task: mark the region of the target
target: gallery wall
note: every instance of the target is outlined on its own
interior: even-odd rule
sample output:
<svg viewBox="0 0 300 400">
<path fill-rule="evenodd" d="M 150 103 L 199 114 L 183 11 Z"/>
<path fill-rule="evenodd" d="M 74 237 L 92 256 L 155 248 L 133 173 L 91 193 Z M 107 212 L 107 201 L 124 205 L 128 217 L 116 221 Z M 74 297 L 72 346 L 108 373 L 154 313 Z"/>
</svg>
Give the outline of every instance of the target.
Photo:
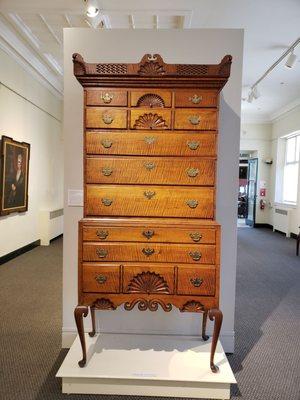
<svg viewBox="0 0 300 400">
<path fill-rule="evenodd" d="M 62 128 L 62 101 L 41 84 L 32 74 L 22 68 L 11 56 L 0 50 L 0 136 L 4 135 L 11 137 L 16 140 L 30 143 L 31 147 L 29 177 L 29 196 L 28 211 L 23 213 L 16 213 L 0 217 L 0 257 L 40 239 L 39 214 L 41 210 L 54 210 L 63 208 L 63 161 L 62 157 L 63 151 Z"/>
<path fill-rule="evenodd" d="M 233 351 L 234 339 L 235 280 L 236 272 L 236 202 L 238 187 L 238 169 L 240 118 L 241 88 L 243 48 L 243 30 L 177 30 L 171 31 L 135 30 L 107 30 L 103 31 L 80 28 L 66 28 L 64 32 L 64 140 L 65 175 L 64 191 L 65 197 L 65 216 L 63 278 L 63 346 L 71 345 L 76 331 L 72 312 L 77 304 L 77 242 L 78 222 L 83 216 L 83 207 L 72 207 L 68 205 L 68 190 L 81 190 L 83 185 L 82 168 L 83 89 L 73 76 L 72 54 L 76 52 L 81 54 L 87 62 L 139 62 L 145 53 L 160 53 L 166 63 L 219 63 L 225 54 L 233 55 L 232 73 L 228 83 L 223 90 L 220 109 L 220 124 L 217 203 L 217 219 L 222 225 L 221 308 L 224 313 L 224 320 L 221 339 L 226 351 Z M 170 313 L 165 313 L 160 310 L 155 313 L 135 311 L 127 312 L 121 308 L 113 312 L 99 312 L 97 319 L 98 330 L 109 332 L 125 332 L 199 335 L 200 319 L 198 314 L 182 313 L 175 310 Z M 90 323 L 88 318 L 85 322 L 87 329 Z"/>
</svg>

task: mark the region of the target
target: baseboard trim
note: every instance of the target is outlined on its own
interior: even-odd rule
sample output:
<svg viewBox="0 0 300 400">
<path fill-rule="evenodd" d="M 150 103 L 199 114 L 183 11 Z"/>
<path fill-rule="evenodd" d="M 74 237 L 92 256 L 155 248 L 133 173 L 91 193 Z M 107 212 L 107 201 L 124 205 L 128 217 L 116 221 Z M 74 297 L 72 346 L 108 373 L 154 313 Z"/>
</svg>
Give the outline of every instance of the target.
<svg viewBox="0 0 300 400">
<path fill-rule="evenodd" d="M 273 226 L 271 224 L 265 223 L 255 223 L 254 228 L 264 228 L 273 229 Z"/>
<path fill-rule="evenodd" d="M 51 243 L 56 240 L 63 237 L 63 233 L 51 239 L 50 242 Z"/>
<path fill-rule="evenodd" d="M 40 246 L 41 242 L 41 240 L 39 239 L 29 244 L 24 246 L 5 255 L 1 257 L 0 258 L 0 265 L 1 265 L 19 256 L 20 255 L 25 253 L 35 248 L 36 247 Z"/>
</svg>

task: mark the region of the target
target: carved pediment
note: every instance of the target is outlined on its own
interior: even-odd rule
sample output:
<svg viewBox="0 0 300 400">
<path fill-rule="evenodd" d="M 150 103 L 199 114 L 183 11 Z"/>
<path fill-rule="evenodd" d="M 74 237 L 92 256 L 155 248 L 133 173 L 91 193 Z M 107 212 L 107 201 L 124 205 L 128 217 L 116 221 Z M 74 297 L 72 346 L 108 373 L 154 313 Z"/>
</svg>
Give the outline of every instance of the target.
<svg viewBox="0 0 300 400">
<path fill-rule="evenodd" d="M 164 75 L 166 72 L 164 67 L 164 63 L 160 55 L 156 54 L 154 55 L 146 54 L 141 60 L 138 72 L 139 75 L 147 75 L 151 76 Z"/>
</svg>

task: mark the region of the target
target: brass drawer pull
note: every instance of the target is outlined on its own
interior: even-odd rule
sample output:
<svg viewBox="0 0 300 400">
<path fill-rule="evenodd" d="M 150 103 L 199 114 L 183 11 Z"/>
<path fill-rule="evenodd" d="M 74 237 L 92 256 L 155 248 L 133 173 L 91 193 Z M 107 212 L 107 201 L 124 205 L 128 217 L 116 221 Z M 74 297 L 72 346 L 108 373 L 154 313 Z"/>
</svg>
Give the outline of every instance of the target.
<svg viewBox="0 0 300 400">
<path fill-rule="evenodd" d="M 102 170 L 102 174 L 105 176 L 110 176 L 112 173 L 113 171 L 114 170 L 109 167 L 104 167 Z"/>
<path fill-rule="evenodd" d="M 154 162 L 148 162 L 144 164 L 144 165 L 147 170 L 151 170 L 155 168 L 156 166 Z"/>
<path fill-rule="evenodd" d="M 186 170 L 186 172 L 188 176 L 193 178 L 197 176 L 199 173 L 199 169 L 195 168 L 190 168 Z"/>
<path fill-rule="evenodd" d="M 154 254 L 155 250 L 152 248 L 143 248 L 142 250 L 143 254 L 147 256 L 148 257 Z"/>
<path fill-rule="evenodd" d="M 114 121 L 114 117 L 106 113 L 103 113 L 102 115 L 102 119 L 105 124 L 110 124 Z"/>
<path fill-rule="evenodd" d="M 106 104 L 112 103 L 111 102 L 113 98 L 113 94 L 105 93 L 103 94 L 102 92 L 101 96 L 101 100 Z"/>
<path fill-rule="evenodd" d="M 155 231 L 154 233 L 154 230 L 146 230 L 148 231 L 143 231 L 142 235 L 143 233 L 143 237 L 144 235 L 147 239 L 151 239 L 154 235 Z"/>
<path fill-rule="evenodd" d="M 202 279 L 198 277 L 194 278 L 191 278 L 190 280 L 191 284 L 195 287 L 200 287 L 203 282 L 203 279 Z"/>
<path fill-rule="evenodd" d="M 154 143 L 156 139 L 154 139 L 156 138 L 151 136 L 149 137 L 150 136 L 146 137 L 145 136 L 144 140 L 148 145 L 149 143 L 149 145 Z"/>
<path fill-rule="evenodd" d="M 194 104 L 199 104 L 202 100 L 203 99 L 202 96 L 198 96 L 197 94 L 192 95 L 194 96 L 189 97 L 189 101 L 190 101 Z"/>
<path fill-rule="evenodd" d="M 154 191 L 145 191 L 144 194 L 145 197 L 150 200 L 151 199 L 156 195 L 156 192 Z"/>
<path fill-rule="evenodd" d="M 197 232 L 193 233 L 189 233 L 191 234 L 189 235 L 191 239 L 195 242 L 199 242 L 201 240 L 202 236 L 203 235 Z"/>
<path fill-rule="evenodd" d="M 109 234 L 108 231 L 101 230 L 97 230 L 96 234 L 99 239 L 104 240 L 108 237 Z"/>
<path fill-rule="evenodd" d="M 200 122 L 200 116 L 196 115 L 192 115 L 194 116 L 189 116 L 188 118 L 189 122 L 193 125 L 198 125 Z"/>
<path fill-rule="evenodd" d="M 111 147 L 113 143 L 112 141 L 108 139 L 105 139 L 101 141 L 102 146 L 105 148 L 109 148 Z"/>
<path fill-rule="evenodd" d="M 201 144 L 197 141 L 190 141 L 192 142 L 187 142 L 188 147 L 192 150 L 196 150 L 199 146 Z"/>
<path fill-rule="evenodd" d="M 102 248 L 98 249 L 97 248 L 96 253 L 99 258 L 105 258 L 107 256 L 108 252 L 108 251 Z"/>
<path fill-rule="evenodd" d="M 113 202 L 113 200 L 108 198 L 102 198 L 101 201 L 104 206 L 110 206 Z"/>
<path fill-rule="evenodd" d="M 97 275 L 95 278 L 95 279 L 99 284 L 103 284 L 107 281 L 107 277 L 104 275 Z"/>
<path fill-rule="evenodd" d="M 189 252 L 189 256 L 195 261 L 199 261 L 201 259 L 202 255 L 199 251 L 195 251 L 193 252 Z"/>
<path fill-rule="evenodd" d="M 195 209 L 198 205 L 199 204 L 197 200 L 189 200 L 187 201 L 186 202 L 186 206 L 187 204 L 190 208 Z"/>
</svg>

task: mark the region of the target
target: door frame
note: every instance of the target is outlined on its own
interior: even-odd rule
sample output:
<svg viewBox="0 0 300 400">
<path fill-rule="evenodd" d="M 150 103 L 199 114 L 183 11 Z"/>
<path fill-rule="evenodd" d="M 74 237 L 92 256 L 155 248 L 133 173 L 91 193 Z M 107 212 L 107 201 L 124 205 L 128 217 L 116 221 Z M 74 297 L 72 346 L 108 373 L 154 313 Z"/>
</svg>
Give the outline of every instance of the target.
<svg viewBox="0 0 300 400">
<path fill-rule="evenodd" d="M 258 166 L 258 158 L 252 158 L 248 160 L 247 188 L 247 216 L 245 219 L 246 226 L 247 225 L 254 227 L 256 226 L 256 208 L 257 190 L 257 186 Z M 248 217 L 249 194 L 249 178 L 251 167 L 250 168 L 250 163 L 254 161 L 256 163 L 256 167 L 255 184 L 254 195 L 253 214 L 253 220 L 249 220 Z"/>
</svg>

